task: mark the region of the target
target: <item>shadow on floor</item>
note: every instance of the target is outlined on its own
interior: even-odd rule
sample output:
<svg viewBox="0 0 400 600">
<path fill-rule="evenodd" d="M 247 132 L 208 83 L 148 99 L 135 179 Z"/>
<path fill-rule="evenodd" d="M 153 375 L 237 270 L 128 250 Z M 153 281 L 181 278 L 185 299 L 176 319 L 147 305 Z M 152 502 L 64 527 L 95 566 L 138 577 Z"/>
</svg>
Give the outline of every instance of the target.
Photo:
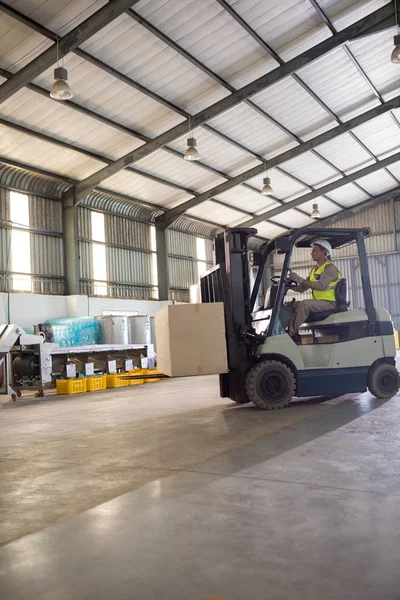
<svg viewBox="0 0 400 600">
<path fill-rule="evenodd" d="M 341 427 L 386 404 L 389 400 L 375 398 L 368 393 L 360 395 L 343 396 L 343 401 L 293 424 L 283 427 L 277 431 L 215 457 L 196 466 L 192 470 L 221 475 L 232 475 L 244 469 L 269 460 L 321 437 Z M 271 413 L 260 410 L 250 404 L 233 410 L 229 407 L 223 411 L 225 421 L 228 428 L 234 430 L 238 425 L 241 419 L 241 413 L 262 417 Z M 290 410 L 290 406 L 299 408 L 301 404 L 310 405 L 317 404 L 335 398 L 337 396 L 310 398 L 310 399 L 294 403 L 284 410 Z"/>
</svg>

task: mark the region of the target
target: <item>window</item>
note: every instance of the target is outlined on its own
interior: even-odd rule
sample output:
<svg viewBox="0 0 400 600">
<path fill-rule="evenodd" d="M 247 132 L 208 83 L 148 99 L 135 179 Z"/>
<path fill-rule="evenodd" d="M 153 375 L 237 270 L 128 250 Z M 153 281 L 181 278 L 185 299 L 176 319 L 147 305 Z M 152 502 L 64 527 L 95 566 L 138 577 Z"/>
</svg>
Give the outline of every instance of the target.
<svg viewBox="0 0 400 600">
<path fill-rule="evenodd" d="M 153 292 L 155 300 L 160 296 L 158 294 L 158 275 L 157 258 L 156 249 L 157 251 L 156 240 L 156 233 L 155 226 L 150 226 L 150 238 L 152 254 L 151 274 L 151 278 L 152 284 L 155 288 Z"/>
<path fill-rule="evenodd" d="M 92 239 L 95 242 L 103 242 L 101 243 L 93 243 L 92 246 L 93 271 L 94 285 L 94 295 L 104 296 L 107 295 L 107 271 L 106 258 L 105 233 L 105 225 L 104 214 L 92 211 L 91 213 Z"/>
<path fill-rule="evenodd" d="M 12 285 L 12 289 L 16 291 L 32 291 L 31 265 L 31 258 L 30 235 L 29 231 L 23 231 L 29 227 L 29 200 L 27 195 L 11 191 L 10 194 L 10 218 L 12 223 L 11 238 L 11 259 Z"/>
<path fill-rule="evenodd" d="M 206 255 L 206 242 L 204 238 L 196 237 L 196 250 L 198 262 L 197 261 L 198 280 L 202 274 L 207 270 Z"/>
<path fill-rule="evenodd" d="M 104 214 L 102 213 L 92 211 L 91 214 L 92 238 L 92 240 L 105 243 L 105 225 Z"/>
</svg>

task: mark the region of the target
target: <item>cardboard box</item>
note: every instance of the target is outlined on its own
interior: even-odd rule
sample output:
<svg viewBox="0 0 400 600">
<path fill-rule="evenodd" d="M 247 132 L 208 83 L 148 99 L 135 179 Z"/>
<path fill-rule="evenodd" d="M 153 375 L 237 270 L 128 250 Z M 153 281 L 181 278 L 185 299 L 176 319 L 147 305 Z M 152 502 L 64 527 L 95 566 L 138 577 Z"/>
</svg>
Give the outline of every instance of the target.
<svg viewBox="0 0 400 600">
<path fill-rule="evenodd" d="M 169 305 L 155 314 L 155 322 L 157 345 L 157 367 L 159 372 L 171 377 L 216 374 L 224 373 L 228 371 L 225 331 L 224 308 L 222 303 L 209 303 L 205 304 Z"/>
</svg>

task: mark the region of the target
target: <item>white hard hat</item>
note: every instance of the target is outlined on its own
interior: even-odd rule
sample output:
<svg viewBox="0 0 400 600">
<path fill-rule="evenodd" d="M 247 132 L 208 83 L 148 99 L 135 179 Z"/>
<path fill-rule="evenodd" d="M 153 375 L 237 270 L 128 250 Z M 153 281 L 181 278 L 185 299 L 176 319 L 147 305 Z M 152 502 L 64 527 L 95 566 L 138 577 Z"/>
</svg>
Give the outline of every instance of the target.
<svg viewBox="0 0 400 600">
<path fill-rule="evenodd" d="M 328 240 L 324 239 L 320 238 L 322 239 L 317 239 L 313 241 L 311 245 L 317 244 L 318 245 L 322 247 L 326 250 L 328 254 L 331 254 L 332 250 L 331 244 L 330 244 Z"/>
</svg>

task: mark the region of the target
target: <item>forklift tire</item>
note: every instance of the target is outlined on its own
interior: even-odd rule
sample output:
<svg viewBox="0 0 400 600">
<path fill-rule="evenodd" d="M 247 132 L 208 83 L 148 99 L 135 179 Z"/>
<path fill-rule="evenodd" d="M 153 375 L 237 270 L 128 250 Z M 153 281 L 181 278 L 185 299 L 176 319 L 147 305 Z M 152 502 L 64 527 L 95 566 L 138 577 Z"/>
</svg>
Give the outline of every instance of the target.
<svg viewBox="0 0 400 600">
<path fill-rule="evenodd" d="M 369 390 L 376 398 L 389 399 L 396 395 L 398 393 L 400 386 L 400 375 L 396 368 L 392 365 L 380 363 L 377 363 L 370 368 L 368 375 L 367 385 Z"/>
<path fill-rule="evenodd" d="M 251 399 L 247 398 L 247 394 L 246 396 L 239 399 L 235 399 L 231 398 L 229 399 L 231 400 L 237 404 L 247 404 L 251 401 L 249 400 Z"/>
<path fill-rule="evenodd" d="M 294 372 L 285 364 L 275 360 L 267 360 L 259 363 L 252 367 L 247 376 L 246 381 L 246 390 L 250 400 L 258 407 L 265 410 L 274 410 L 286 407 L 290 402 L 295 392 L 296 382 Z"/>
</svg>

